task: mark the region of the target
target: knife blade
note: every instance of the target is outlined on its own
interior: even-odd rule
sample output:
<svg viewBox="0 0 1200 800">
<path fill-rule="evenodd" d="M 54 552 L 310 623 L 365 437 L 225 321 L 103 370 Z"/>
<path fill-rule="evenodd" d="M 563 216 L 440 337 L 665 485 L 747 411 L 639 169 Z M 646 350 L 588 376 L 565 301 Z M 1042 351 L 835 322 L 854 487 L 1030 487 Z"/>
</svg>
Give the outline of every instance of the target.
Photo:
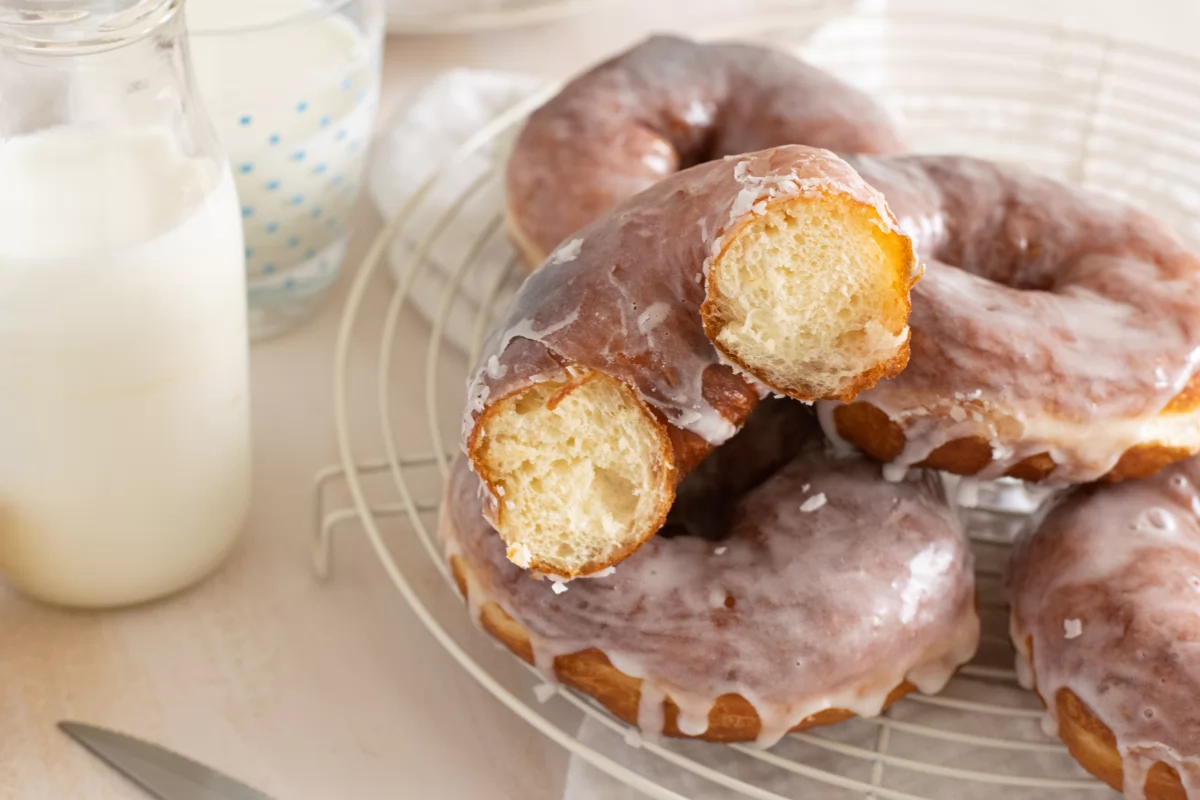
<svg viewBox="0 0 1200 800">
<path fill-rule="evenodd" d="M 269 796 L 213 769 L 157 745 L 111 730 L 76 722 L 62 721 L 57 725 L 61 730 L 125 777 L 159 800 L 271 800 Z"/>
</svg>

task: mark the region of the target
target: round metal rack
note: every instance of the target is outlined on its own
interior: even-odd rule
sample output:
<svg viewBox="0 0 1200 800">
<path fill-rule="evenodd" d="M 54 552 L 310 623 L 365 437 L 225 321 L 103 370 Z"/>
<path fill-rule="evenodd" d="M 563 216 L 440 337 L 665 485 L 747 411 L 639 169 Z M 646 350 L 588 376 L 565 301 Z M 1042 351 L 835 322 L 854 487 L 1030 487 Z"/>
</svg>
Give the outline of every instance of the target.
<svg viewBox="0 0 1200 800">
<path fill-rule="evenodd" d="M 1042 734 L 1040 703 L 1016 685 L 1002 583 L 1008 545 L 1024 517 L 992 508 L 964 509 L 977 557 L 984 639 L 977 657 L 937 696 L 909 696 L 878 717 L 792 735 L 770 750 L 644 739 L 582 697 L 551 686 L 470 626 L 436 541 L 436 515 L 442 479 L 457 449 L 464 379 L 482 341 L 523 271 L 504 238 L 500 169 L 471 158 L 513 130 L 547 95 L 542 92 L 504 113 L 472 137 L 417 191 L 381 233 L 357 274 L 347 301 L 336 353 L 336 419 L 341 463 L 319 474 L 316 493 L 316 569 L 327 575 L 335 531 L 362 528 L 390 578 L 436 641 L 505 706 L 572 754 L 580 765 L 654 798 L 743 797 L 772 800 L 803 797 L 920 800 L 975 798 L 1098 798 L 1110 791 L 1078 769 L 1059 742 Z M 1046 173 L 1127 198 L 1174 225 L 1193 247 L 1200 241 L 1200 61 L 1075 30 L 976 16 L 898 11 L 870 1 L 807 3 L 723 30 L 723 36 L 760 41 L 790 50 L 873 93 L 891 109 L 915 151 L 967 153 L 1022 162 Z M 385 311 L 379 313 L 380 268 L 397 236 L 410 243 Z M 409 295 L 415 281 L 438 272 L 441 301 L 420 306 L 428 324 L 420 328 Z M 452 340 L 474 345 L 464 354 L 446 337 L 450 309 L 466 295 L 477 313 L 469 331 L 457 330 Z M 420 414 L 428 424 L 423 441 L 399 441 L 393 424 L 400 414 Z M 423 375 L 400 374 L 395 366 L 398 349 L 425 348 Z M 472 239 L 456 246 L 454 263 L 428 257 L 438 244 L 469 229 Z M 348 409 L 373 396 L 377 418 L 352 417 Z M 372 342 L 369 364 L 352 342 Z M 425 330 L 423 343 L 397 332 Z M 434 187 L 458 186 L 451 201 Z M 339 489 L 349 504 L 334 508 Z"/>
</svg>

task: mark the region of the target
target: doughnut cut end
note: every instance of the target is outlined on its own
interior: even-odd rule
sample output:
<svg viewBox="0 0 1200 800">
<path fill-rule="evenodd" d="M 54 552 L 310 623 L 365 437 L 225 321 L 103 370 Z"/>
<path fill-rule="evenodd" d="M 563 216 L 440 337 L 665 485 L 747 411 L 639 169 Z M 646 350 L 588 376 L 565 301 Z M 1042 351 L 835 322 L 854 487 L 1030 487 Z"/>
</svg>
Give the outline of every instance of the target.
<svg viewBox="0 0 1200 800">
<path fill-rule="evenodd" d="M 726 358 L 777 391 L 801 400 L 834 399 L 848 401 L 883 378 L 898 374 L 908 362 L 909 290 L 919 274 L 911 240 L 885 223 L 875 208 L 837 193 L 819 193 L 774 204 L 745 224 L 710 266 L 707 297 L 701 310 L 707 333 Z"/>
<path fill-rule="evenodd" d="M 661 526 L 674 496 L 672 452 L 665 428 L 629 387 L 606 374 L 574 367 L 557 379 L 539 382 L 494 404 L 478 422 L 469 445 L 470 458 L 497 503 L 492 521 L 507 545 L 509 559 L 519 566 L 567 579 L 596 572 L 627 557 Z"/>
</svg>

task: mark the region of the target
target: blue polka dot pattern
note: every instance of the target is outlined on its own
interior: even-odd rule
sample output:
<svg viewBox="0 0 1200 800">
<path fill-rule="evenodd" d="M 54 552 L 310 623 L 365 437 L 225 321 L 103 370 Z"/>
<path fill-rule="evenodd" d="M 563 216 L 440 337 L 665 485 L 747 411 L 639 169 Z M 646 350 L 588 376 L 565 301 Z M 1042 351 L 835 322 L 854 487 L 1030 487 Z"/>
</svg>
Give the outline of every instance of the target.
<svg viewBox="0 0 1200 800">
<path fill-rule="evenodd" d="M 245 126 L 258 125 L 258 133 L 246 132 L 250 147 L 237 153 L 231 164 L 244 199 L 242 207 L 246 231 L 245 252 L 249 280 L 253 291 L 274 291 L 291 298 L 327 284 L 337 272 L 339 247 L 344 246 L 347 217 L 354 199 L 365 151 L 371 141 L 365 135 L 374 112 L 375 94 L 372 82 L 349 75 L 331 87 L 345 90 L 309 98 L 279 97 L 269 114 L 256 107 L 239 120 Z"/>
</svg>

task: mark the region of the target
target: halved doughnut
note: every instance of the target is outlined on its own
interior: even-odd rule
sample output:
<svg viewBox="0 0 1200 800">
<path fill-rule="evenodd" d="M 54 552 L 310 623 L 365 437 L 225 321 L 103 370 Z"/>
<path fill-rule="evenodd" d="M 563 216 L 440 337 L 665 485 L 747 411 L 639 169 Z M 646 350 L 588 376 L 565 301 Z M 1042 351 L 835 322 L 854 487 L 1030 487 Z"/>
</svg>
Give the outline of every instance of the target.
<svg viewBox="0 0 1200 800">
<path fill-rule="evenodd" d="M 524 567 L 567 578 L 597 572 L 625 558 L 662 526 L 677 484 L 711 449 L 735 433 L 763 393 L 774 392 L 802 400 L 849 398 L 904 367 L 907 360 L 909 291 L 920 272 L 915 254 L 881 199 L 841 160 L 827 151 L 788 146 L 709 163 L 676 174 L 611 211 L 558 248 L 521 288 L 513 312 L 487 344 L 470 385 L 464 432 L 465 449 L 487 490 L 486 514 L 508 545 L 509 556 Z"/>
</svg>

